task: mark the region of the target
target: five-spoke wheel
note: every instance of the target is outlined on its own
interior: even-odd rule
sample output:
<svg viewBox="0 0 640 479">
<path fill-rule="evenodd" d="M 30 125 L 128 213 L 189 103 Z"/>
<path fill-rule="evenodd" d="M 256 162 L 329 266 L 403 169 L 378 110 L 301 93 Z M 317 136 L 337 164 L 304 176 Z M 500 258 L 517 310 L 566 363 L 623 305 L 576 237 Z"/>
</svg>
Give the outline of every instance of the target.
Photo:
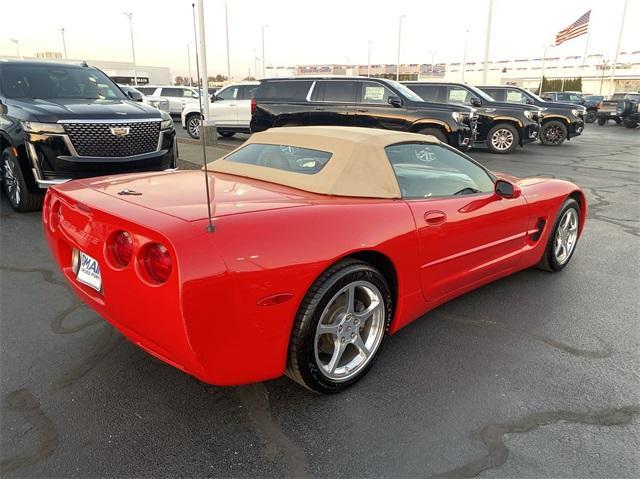
<svg viewBox="0 0 640 479">
<path fill-rule="evenodd" d="M 543 256 L 538 264 L 539 268 L 549 271 L 559 271 L 567 265 L 573 255 L 579 236 L 581 216 L 581 210 L 578 202 L 572 198 L 568 198 L 563 204 L 557 216 L 552 230 Z"/>
</svg>

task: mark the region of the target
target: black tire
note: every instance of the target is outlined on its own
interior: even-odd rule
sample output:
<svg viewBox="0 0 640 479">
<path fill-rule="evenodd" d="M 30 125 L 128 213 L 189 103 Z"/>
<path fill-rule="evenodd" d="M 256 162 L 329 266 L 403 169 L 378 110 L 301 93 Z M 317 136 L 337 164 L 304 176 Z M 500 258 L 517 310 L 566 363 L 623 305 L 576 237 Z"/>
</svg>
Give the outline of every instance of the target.
<svg viewBox="0 0 640 479">
<path fill-rule="evenodd" d="M 0 166 L 2 177 L 2 185 L 9 202 L 14 210 L 20 212 L 27 212 L 36 211 L 42 208 L 44 197 L 44 193 L 35 193 L 30 192 L 27 186 L 23 172 L 18 159 L 13 153 L 12 148 L 6 148 L 2 153 L 2 162 Z"/>
<path fill-rule="evenodd" d="M 541 143 L 547 146 L 558 146 L 562 144 L 567 137 L 567 128 L 563 121 L 556 120 L 552 120 L 544 123 L 540 128 L 539 137 Z"/>
<path fill-rule="evenodd" d="M 490 152 L 498 154 L 507 154 L 513 151 L 519 145 L 519 134 L 517 129 L 513 125 L 506 123 L 494 125 L 489 132 L 485 141 L 486 144 Z M 494 135 L 501 135 L 512 140 L 508 146 L 498 147 L 495 143 Z"/>
<path fill-rule="evenodd" d="M 446 136 L 443 131 L 437 128 L 424 128 L 418 131 L 419 135 L 420 134 L 433 136 L 441 142 L 447 144 L 448 144 L 448 142 Z"/>
<path fill-rule="evenodd" d="M 187 116 L 185 121 L 186 127 L 187 132 L 191 138 L 198 140 L 200 139 L 200 133 L 199 135 L 201 119 L 199 113 L 194 113 Z"/>
<path fill-rule="evenodd" d="M 573 247 L 569 255 L 562 263 L 558 261 L 554 252 L 555 241 L 558 229 L 560 226 L 560 221 L 569 209 L 574 209 L 577 215 L 578 224 L 576 228 L 580 229 L 581 214 L 581 210 L 577 201 L 572 198 L 567 198 L 561 207 L 557 215 L 544 252 L 540 261 L 536 267 L 543 270 L 551 272 L 557 272 L 563 269 L 570 261 L 575 251 L 579 237 L 576 237 Z"/>
<path fill-rule="evenodd" d="M 234 136 L 236 132 L 226 131 L 222 130 L 224 131 L 218 131 L 218 134 L 222 137 L 226 138 L 230 138 Z"/>
<path fill-rule="evenodd" d="M 588 123 L 593 123 L 596 119 L 597 115 L 597 111 L 595 110 L 590 110 L 586 112 L 585 122 Z"/>
<path fill-rule="evenodd" d="M 599 116 L 597 119 L 597 124 L 600 126 L 604 126 L 607 122 L 607 118 L 603 116 Z"/>
<path fill-rule="evenodd" d="M 613 118 L 616 124 L 620 124 L 622 123 L 622 119 L 618 117 L 615 117 Z"/>
<path fill-rule="evenodd" d="M 368 372 L 375 361 L 384 342 L 392 315 L 393 304 L 390 289 L 383 275 L 375 268 L 367 263 L 353 259 L 346 259 L 337 263 L 324 272 L 312 285 L 302 301 L 293 325 L 289 347 L 286 373 L 288 377 L 312 391 L 320 393 L 337 393 L 356 383 Z M 376 349 L 355 376 L 341 381 L 333 380 L 325 375 L 316 360 L 315 349 L 316 329 L 326 307 L 341 289 L 356 281 L 365 281 L 375 286 L 382 296 L 381 306 L 384 312 L 384 331 Z"/>
<path fill-rule="evenodd" d="M 623 122 L 625 127 L 628 128 L 632 129 L 637 127 L 638 126 L 638 122 L 633 120 L 625 119 Z"/>
</svg>

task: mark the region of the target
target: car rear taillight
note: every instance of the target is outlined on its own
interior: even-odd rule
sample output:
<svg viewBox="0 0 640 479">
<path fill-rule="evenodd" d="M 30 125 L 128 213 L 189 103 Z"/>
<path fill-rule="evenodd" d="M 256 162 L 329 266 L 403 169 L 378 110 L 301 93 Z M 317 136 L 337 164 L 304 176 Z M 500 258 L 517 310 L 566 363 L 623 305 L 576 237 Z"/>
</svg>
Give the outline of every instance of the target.
<svg viewBox="0 0 640 479">
<path fill-rule="evenodd" d="M 124 231 L 120 231 L 111 237 L 109 248 L 113 259 L 118 267 L 125 267 L 130 263 L 134 253 L 134 244 L 132 236 L 128 233 Z"/>
<path fill-rule="evenodd" d="M 172 270 L 172 259 L 166 247 L 157 243 L 153 243 L 145 248 L 142 258 L 142 262 L 147 272 L 151 279 L 159 283 L 163 283 L 166 282 L 170 275 Z"/>
<path fill-rule="evenodd" d="M 55 231 L 58 226 L 59 226 L 62 214 L 61 213 L 61 202 L 55 199 L 51 206 L 49 220 L 51 230 Z"/>
<path fill-rule="evenodd" d="M 251 101 L 251 113 L 253 114 L 255 112 L 257 104 L 255 98 L 252 98 Z"/>
</svg>

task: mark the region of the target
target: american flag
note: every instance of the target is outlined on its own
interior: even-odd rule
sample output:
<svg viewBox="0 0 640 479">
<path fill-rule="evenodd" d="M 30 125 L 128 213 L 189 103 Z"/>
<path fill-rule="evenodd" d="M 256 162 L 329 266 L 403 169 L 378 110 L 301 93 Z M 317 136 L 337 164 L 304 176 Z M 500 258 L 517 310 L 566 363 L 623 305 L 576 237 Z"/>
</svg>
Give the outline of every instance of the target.
<svg viewBox="0 0 640 479">
<path fill-rule="evenodd" d="M 591 10 L 589 10 L 576 21 L 564 29 L 557 33 L 555 40 L 555 46 L 559 45 L 568 40 L 578 37 L 587 33 L 590 19 Z"/>
</svg>

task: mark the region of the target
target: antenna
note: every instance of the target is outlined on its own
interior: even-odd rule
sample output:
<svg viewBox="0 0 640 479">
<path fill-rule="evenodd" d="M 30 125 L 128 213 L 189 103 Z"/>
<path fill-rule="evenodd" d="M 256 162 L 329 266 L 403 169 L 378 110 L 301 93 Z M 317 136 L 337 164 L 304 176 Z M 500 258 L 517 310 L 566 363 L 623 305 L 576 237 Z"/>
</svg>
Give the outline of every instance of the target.
<svg viewBox="0 0 640 479">
<path fill-rule="evenodd" d="M 197 34 L 196 26 L 195 3 L 192 3 L 193 22 L 194 30 L 194 41 L 195 57 L 198 81 L 200 85 L 199 105 L 201 122 L 200 123 L 200 138 L 202 146 L 204 167 L 207 204 L 208 220 L 207 231 L 211 233 L 215 231 L 215 228 L 212 221 L 210 188 L 209 187 L 205 137 L 204 119 L 203 112 L 203 104 L 204 98 L 208 98 L 208 88 L 206 91 L 200 76 L 200 71 Z"/>
</svg>

